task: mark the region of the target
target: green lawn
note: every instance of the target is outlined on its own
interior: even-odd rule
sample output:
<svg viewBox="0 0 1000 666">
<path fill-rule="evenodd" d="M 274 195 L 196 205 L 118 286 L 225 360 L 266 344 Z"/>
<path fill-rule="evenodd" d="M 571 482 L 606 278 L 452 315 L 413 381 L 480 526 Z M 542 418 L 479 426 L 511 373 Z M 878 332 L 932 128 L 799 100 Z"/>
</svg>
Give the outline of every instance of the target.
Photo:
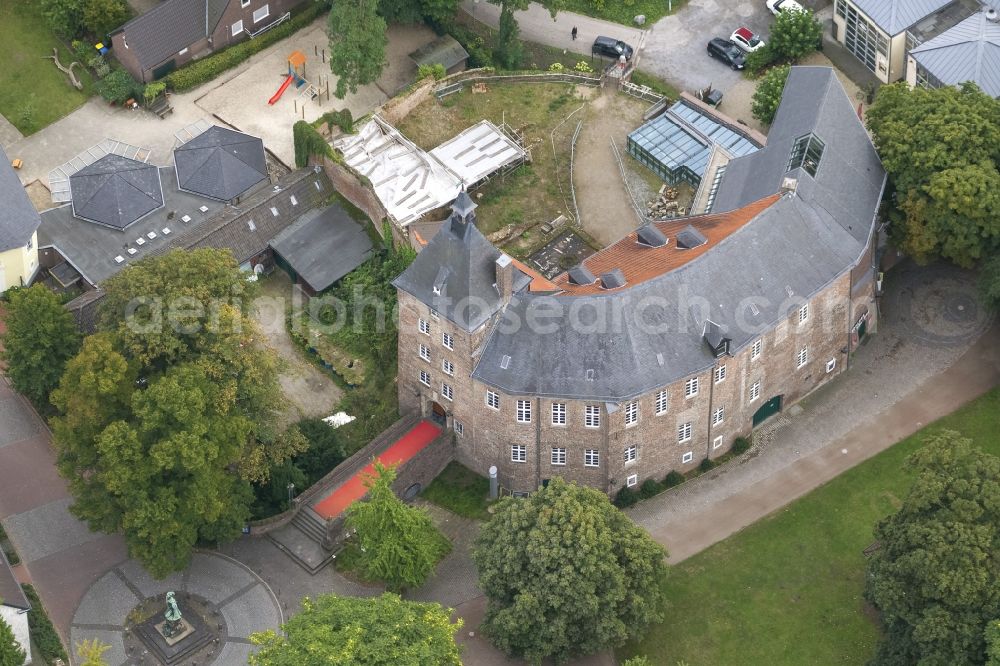
<svg viewBox="0 0 1000 666">
<path fill-rule="evenodd" d="M 635 27 L 634 17 L 638 15 L 646 15 L 646 27 L 669 13 L 675 13 L 687 0 L 609 0 L 565 0 L 562 10 L 586 15 Z"/>
<path fill-rule="evenodd" d="M 4 49 L 0 74 L 0 113 L 25 135 L 30 135 L 82 105 L 91 94 L 91 77 L 79 68 L 74 69 L 85 87 L 79 92 L 69 84 L 68 77 L 57 69 L 51 59 L 43 58 L 52 55 L 53 46 L 59 48 L 60 62 L 67 67 L 70 61 L 69 50 L 60 43 L 48 28 L 41 16 L 36 0 L 3 0 L 0 4 L 0 41 Z"/>
<path fill-rule="evenodd" d="M 926 432 L 944 428 L 958 430 L 989 452 L 1000 455 L 1000 391 L 996 390 L 847 472 L 779 512 L 672 568 L 664 587 L 669 606 L 663 623 L 653 627 L 642 642 L 627 646 L 622 655 L 646 654 L 654 664 L 674 665 L 682 661 L 690 666 L 736 664 L 801 665 L 862 664 L 871 656 L 880 631 L 862 596 L 865 564 L 862 550 L 873 542 L 872 529 L 875 522 L 893 511 L 905 496 L 912 479 L 901 467 L 906 456 L 917 448 Z"/>
<path fill-rule="evenodd" d="M 457 462 L 452 461 L 422 493 L 423 498 L 463 517 L 484 520 L 488 520 L 490 515 L 487 511 L 489 488 L 489 480 L 475 473 Z"/>
</svg>

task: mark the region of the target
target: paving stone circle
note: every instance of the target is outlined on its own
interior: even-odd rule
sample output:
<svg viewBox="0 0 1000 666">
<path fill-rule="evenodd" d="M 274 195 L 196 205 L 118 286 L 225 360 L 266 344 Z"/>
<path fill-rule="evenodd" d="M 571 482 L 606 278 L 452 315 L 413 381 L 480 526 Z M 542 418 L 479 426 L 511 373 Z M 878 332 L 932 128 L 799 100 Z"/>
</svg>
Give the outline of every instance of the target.
<svg viewBox="0 0 1000 666">
<path fill-rule="evenodd" d="M 243 564 L 218 553 L 197 552 L 187 570 L 160 580 L 153 579 L 137 561 L 129 560 L 107 572 L 88 589 L 75 612 L 70 631 L 71 649 L 85 639 L 96 639 L 112 647 L 102 656 L 109 666 L 154 666 L 158 663 L 128 627 L 138 618 L 147 615 L 152 607 L 162 607 L 165 592 L 173 591 L 206 622 L 213 641 L 183 662 L 200 665 L 233 666 L 246 663 L 254 648 L 249 639 L 251 633 L 280 627 L 284 619 L 277 597 L 263 580 Z"/>
</svg>

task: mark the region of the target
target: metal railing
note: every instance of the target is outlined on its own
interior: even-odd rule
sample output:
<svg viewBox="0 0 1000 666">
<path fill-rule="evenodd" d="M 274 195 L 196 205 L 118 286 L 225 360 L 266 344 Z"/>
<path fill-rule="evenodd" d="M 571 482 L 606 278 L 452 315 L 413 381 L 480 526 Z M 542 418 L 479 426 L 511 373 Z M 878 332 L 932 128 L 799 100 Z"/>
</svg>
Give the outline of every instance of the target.
<svg viewBox="0 0 1000 666">
<path fill-rule="evenodd" d="M 501 74 L 477 74 L 449 82 L 435 89 L 434 94 L 439 100 L 463 89 L 466 84 L 484 82 L 539 82 L 543 83 L 564 82 L 592 86 L 600 86 L 603 78 L 599 75 L 570 72 L 514 72 Z"/>
<path fill-rule="evenodd" d="M 583 120 L 579 120 L 571 140 L 570 169 L 570 187 L 573 206 L 577 225 L 582 225 L 582 220 L 577 203 L 577 199 L 575 195 L 574 170 L 575 154 L 575 148 L 576 142 L 583 124 Z"/>
</svg>

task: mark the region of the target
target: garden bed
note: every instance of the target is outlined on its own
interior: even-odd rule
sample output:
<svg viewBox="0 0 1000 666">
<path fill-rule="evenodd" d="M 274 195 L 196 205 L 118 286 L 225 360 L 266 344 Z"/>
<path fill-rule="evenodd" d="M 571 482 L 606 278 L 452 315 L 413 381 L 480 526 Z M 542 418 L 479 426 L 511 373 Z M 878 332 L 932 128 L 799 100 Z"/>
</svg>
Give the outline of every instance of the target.
<svg viewBox="0 0 1000 666">
<path fill-rule="evenodd" d="M 488 520 L 490 516 L 488 511 L 489 499 L 489 480 L 479 475 L 457 462 L 452 461 L 445 468 L 421 494 L 424 499 L 462 517 L 481 520 Z"/>
</svg>

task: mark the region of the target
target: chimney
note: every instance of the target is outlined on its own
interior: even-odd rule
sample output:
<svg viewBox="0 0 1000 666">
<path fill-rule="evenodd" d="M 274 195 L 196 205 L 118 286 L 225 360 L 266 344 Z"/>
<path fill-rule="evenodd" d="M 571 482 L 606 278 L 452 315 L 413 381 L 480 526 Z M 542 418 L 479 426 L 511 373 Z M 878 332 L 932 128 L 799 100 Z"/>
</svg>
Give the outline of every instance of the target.
<svg viewBox="0 0 1000 666">
<path fill-rule="evenodd" d="M 786 176 L 783 180 L 781 186 L 781 194 L 791 193 L 795 193 L 797 189 L 797 179 L 792 177 L 788 177 Z"/>
<path fill-rule="evenodd" d="M 513 282 L 513 265 L 511 257 L 505 254 L 501 254 L 496 260 L 495 264 L 496 274 L 496 285 L 503 303 L 509 302 L 512 296 Z"/>
</svg>

